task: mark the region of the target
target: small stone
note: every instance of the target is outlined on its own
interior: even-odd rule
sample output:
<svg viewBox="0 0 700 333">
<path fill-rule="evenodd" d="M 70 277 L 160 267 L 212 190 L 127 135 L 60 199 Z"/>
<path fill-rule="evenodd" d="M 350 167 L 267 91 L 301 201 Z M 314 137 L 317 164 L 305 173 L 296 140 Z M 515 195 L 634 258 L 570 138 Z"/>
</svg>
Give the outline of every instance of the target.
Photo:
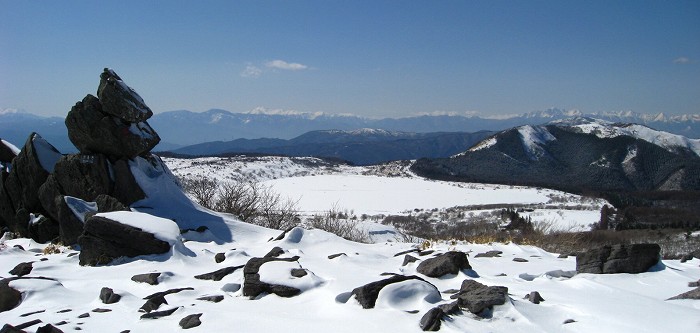
<svg viewBox="0 0 700 333">
<path fill-rule="evenodd" d="M 28 312 L 30 313 L 21 314 L 20 317 L 25 317 L 30 316 L 36 314 L 43 313 L 46 311 L 44 310 L 37 310 L 39 311 Z"/>
<path fill-rule="evenodd" d="M 139 312 L 144 312 L 149 313 L 153 311 L 158 309 L 162 304 L 168 304 L 164 296 L 157 296 L 149 299 L 139 308 Z"/>
<path fill-rule="evenodd" d="M 111 288 L 103 287 L 101 290 L 99 298 L 105 304 L 110 304 L 117 303 L 121 298 L 122 297 L 118 294 L 114 293 L 114 292 Z"/>
<path fill-rule="evenodd" d="M 419 327 L 424 331 L 439 331 L 441 324 L 442 319 L 445 315 L 444 311 L 439 307 L 435 307 L 428 311 L 421 319 L 419 323 Z"/>
<path fill-rule="evenodd" d="M 416 258 L 407 254 L 406 256 L 405 254 L 404 260 L 402 266 L 406 266 L 407 264 L 415 262 L 419 260 L 419 259 Z"/>
<path fill-rule="evenodd" d="M 700 287 L 700 280 L 693 282 L 689 282 L 688 285 L 688 287 Z"/>
<path fill-rule="evenodd" d="M 293 277 L 300 278 L 307 275 L 308 274 L 306 270 L 305 269 L 297 268 L 296 268 L 291 270 L 291 274 Z"/>
<path fill-rule="evenodd" d="M 494 257 L 500 257 L 500 255 L 504 252 L 496 250 L 492 250 L 484 253 L 480 253 L 475 255 L 475 258 L 485 257 L 489 258 Z"/>
<path fill-rule="evenodd" d="M 216 263 L 220 263 L 224 261 L 226 259 L 225 254 L 226 253 L 217 253 L 214 258 Z"/>
<path fill-rule="evenodd" d="M 142 283 L 146 283 L 152 285 L 158 285 L 158 277 L 162 274 L 160 273 L 148 273 L 144 274 L 140 274 L 132 276 L 131 279 L 132 281 Z"/>
<path fill-rule="evenodd" d="M 528 260 L 523 258 L 519 258 L 517 257 L 515 258 L 511 261 L 518 262 L 528 262 Z"/>
<path fill-rule="evenodd" d="M 575 323 L 576 321 L 572 319 L 567 319 L 562 323 L 565 324 Z"/>
<path fill-rule="evenodd" d="M 241 266 L 236 266 L 226 267 L 213 272 L 202 274 L 195 276 L 195 278 L 202 280 L 208 280 L 219 281 L 228 275 L 239 269 L 244 267 L 244 265 L 239 265 Z"/>
<path fill-rule="evenodd" d="M 539 292 L 535 291 L 534 291 L 532 292 L 531 292 L 527 295 L 524 298 L 535 304 L 539 304 L 540 302 L 545 301 L 541 296 Z"/>
<path fill-rule="evenodd" d="M 342 256 L 348 256 L 344 253 L 336 253 L 338 254 L 333 254 L 328 256 L 328 259 L 332 259 Z"/>
<path fill-rule="evenodd" d="M 92 312 L 99 313 L 103 313 L 109 312 L 113 311 L 110 309 L 100 308 L 95 308 L 97 309 L 93 309 Z"/>
<path fill-rule="evenodd" d="M 86 318 L 90 317 L 90 314 L 88 313 L 84 313 L 80 315 L 77 318 L 83 319 L 81 318 Z"/>
<path fill-rule="evenodd" d="M 177 307 L 172 309 L 163 311 L 158 311 L 150 312 L 145 314 L 140 317 L 142 319 L 157 319 L 162 317 L 169 316 L 179 309 L 179 307 Z"/>
<path fill-rule="evenodd" d="M 200 314 L 195 314 L 189 315 L 185 317 L 180 320 L 179 324 L 181 328 L 186 329 L 192 328 L 201 325 L 200 316 L 201 318 L 202 313 L 198 313 Z"/>
<path fill-rule="evenodd" d="M 223 300 L 225 296 L 221 295 L 213 295 L 211 296 L 203 296 L 196 299 L 198 300 L 207 301 L 217 303 Z"/>
</svg>

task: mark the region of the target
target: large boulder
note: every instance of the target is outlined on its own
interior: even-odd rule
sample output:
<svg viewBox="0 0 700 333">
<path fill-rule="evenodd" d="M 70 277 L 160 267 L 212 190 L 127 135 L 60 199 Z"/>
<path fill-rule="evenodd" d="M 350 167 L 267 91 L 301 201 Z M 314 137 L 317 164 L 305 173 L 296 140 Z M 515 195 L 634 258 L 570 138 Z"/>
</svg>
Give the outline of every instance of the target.
<svg viewBox="0 0 700 333">
<path fill-rule="evenodd" d="M 13 159 L 10 172 L 3 179 L 3 188 L 0 194 L 0 214 L 9 228 L 23 236 L 28 236 L 29 226 L 29 213 L 43 214 L 44 210 L 38 195 L 39 189 L 53 170 L 56 162 L 63 155 L 38 134 L 32 132 L 20 153 Z"/>
<path fill-rule="evenodd" d="M 459 307 L 466 309 L 472 313 L 479 315 L 496 305 L 503 305 L 508 299 L 508 288 L 501 286 L 487 286 L 473 280 L 467 280 L 463 281 L 459 292 L 450 297 L 454 299 L 457 299 Z"/>
<path fill-rule="evenodd" d="M 458 251 L 451 251 L 433 258 L 427 259 L 423 261 L 418 265 L 417 270 L 420 273 L 430 277 L 441 277 L 447 274 L 456 274 L 464 269 L 472 269 L 468 261 L 466 253 Z"/>
<path fill-rule="evenodd" d="M 600 248 L 592 249 L 580 254 L 576 258 L 576 269 L 578 273 L 606 274 L 625 273 L 631 273 L 633 274 L 646 272 L 660 261 L 660 246 L 657 244 L 633 244 L 631 245 L 619 244 L 618 245 L 606 246 Z"/>
<path fill-rule="evenodd" d="M 374 308 L 380 291 L 385 287 L 391 284 L 411 280 L 426 281 L 419 277 L 414 275 L 409 276 L 399 275 L 394 275 L 389 278 L 369 283 L 365 285 L 353 289 L 351 293 L 364 309 Z"/>
<path fill-rule="evenodd" d="M 103 111 L 108 114 L 112 115 L 128 122 L 135 123 L 145 121 L 150 118 L 153 114 L 142 98 L 131 88 L 125 84 L 121 78 L 111 69 L 105 68 L 103 72 L 100 76 L 101 80 L 97 91 L 97 95 L 103 106 Z"/>
<path fill-rule="evenodd" d="M 139 155 L 147 153 L 158 144 L 160 138 L 147 122 L 129 122 L 104 112 L 100 100 L 92 95 L 88 95 L 80 102 L 76 103 L 66 117 L 65 122 L 70 140 L 82 154 L 101 153 L 120 158 L 133 158 Z"/>
<path fill-rule="evenodd" d="M 123 212 L 119 215 L 109 215 L 117 213 L 106 213 L 94 215 L 87 219 L 84 226 L 84 233 L 77 239 L 81 249 L 79 257 L 81 265 L 88 265 L 92 266 L 106 264 L 119 257 L 134 257 L 142 255 L 159 254 L 169 252 L 171 245 L 171 241 L 167 241 L 157 237 L 154 233 L 149 232 L 132 225 L 140 223 L 144 226 L 157 224 L 169 231 L 167 235 L 171 240 L 176 238 L 179 231 L 175 222 L 141 213 Z M 128 218 L 132 221 L 124 223 Z"/>
<path fill-rule="evenodd" d="M 83 199 L 87 201 L 94 201 L 97 196 L 101 194 L 110 194 L 114 186 L 111 176 L 111 166 L 106 156 L 102 154 L 77 154 L 62 157 L 56 164 L 55 169 L 54 176 L 61 189 L 61 194 Z"/>
</svg>

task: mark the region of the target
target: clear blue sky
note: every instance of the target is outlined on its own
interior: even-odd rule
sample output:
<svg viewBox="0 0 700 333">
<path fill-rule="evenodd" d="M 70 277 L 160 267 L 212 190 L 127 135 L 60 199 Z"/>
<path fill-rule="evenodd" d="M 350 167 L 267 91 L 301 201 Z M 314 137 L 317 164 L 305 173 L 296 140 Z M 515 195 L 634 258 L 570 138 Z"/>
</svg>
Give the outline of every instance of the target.
<svg viewBox="0 0 700 333">
<path fill-rule="evenodd" d="M 397 117 L 436 111 L 462 112 L 477 111 L 484 115 L 520 113 L 556 107 L 587 112 L 629 110 L 645 113 L 700 113 L 700 1 L 333 1 L 0 1 L 0 108 L 15 108 L 42 115 L 65 115 L 74 103 L 96 90 L 102 67 L 111 67 L 144 98 L 154 112 L 184 109 L 195 111 L 219 108 L 241 113 L 257 107 L 315 112 L 346 113 L 378 117 Z"/>
</svg>

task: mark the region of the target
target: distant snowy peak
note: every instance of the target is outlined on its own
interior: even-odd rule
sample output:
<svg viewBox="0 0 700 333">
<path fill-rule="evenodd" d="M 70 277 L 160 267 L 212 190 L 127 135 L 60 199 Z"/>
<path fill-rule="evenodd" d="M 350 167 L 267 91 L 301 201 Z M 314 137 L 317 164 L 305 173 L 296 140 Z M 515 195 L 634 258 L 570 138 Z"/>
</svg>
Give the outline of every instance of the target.
<svg viewBox="0 0 700 333">
<path fill-rule="evenodd" d="M 396 137 L 408 135 L 413 133 L 396 131 L 392 131 L 383 129 L 365 128 L 353 130 L 329 130 L 319 131 L 329 134 L 333 134 L 337 135 L 340 134 L 352 136 L 371 136 L 392 137 Z"/>
<path fill-rule="evenodd" d="M 700 139 L 690 139 L 686 137 L 662 131 L 655 130 L 646 126 L 637 124 L 615 123 L 603 120 L 590 118 L 578 117 L 578 118 L 556 121 L 549 123 L 554 125 L 581 133 L 589 134 L 593 134 L 600 138 L 612 138 L 625 135 L 646 141 L 659 146 L 669 151 L 674 152 L 679 149 L 688 149 L 700 157 Z"/>
<path fill-rule="evenodd" d="M 556 118 L 561 118 L 576 117 L 583 116 L 583 114 L 580 110 L 574 109 L 570 110 L 566 110 L 555 108 L 551 108 L 541 111 L 536 111 L 527 113 L 522 116 L 528 118 L 549 118 L 551 119 Z"/>
<path fill-rule="evenodd" d="M 522 141 L 524 147 L 528 155 L 531 160 L 538 160 L 546 154 L 544 147 L 548 142 L 556 140 L 556 138 L 543 126 L 534 126 L 527 125 L 519 127 L 517 129 Z"/>
<path fill-rule="evenodd" d="M 326 116 L 326 114 L 322 112 L 304 112 L 295 110 L 283 109 L 271 109 L 263 107 L 256 107 L 249 111 L 244 114 L 257 115 L 285 116 L 295 116 L 310 119 L 314 119 L 322 116 Z"/>
</svg>

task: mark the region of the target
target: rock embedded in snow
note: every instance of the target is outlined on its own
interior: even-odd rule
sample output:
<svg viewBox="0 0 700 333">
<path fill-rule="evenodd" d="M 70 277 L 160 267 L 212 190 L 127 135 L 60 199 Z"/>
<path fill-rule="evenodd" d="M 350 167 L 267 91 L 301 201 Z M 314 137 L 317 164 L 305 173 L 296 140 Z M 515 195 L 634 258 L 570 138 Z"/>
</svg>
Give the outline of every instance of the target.
<svg viewBox="0 0 700 333">
<path fill-rule="evenodd" d="M 105 304 L 110 304 L 117 303 L 121 298 L 122 297 L 118 294 L 114 293 L 113 289 L 107 287 L 103 287 L 100 292 L 99 299 Z"/>
<path fill-rule="evenodd" d="M 146 273 L 144 274 L 138 274 L 131 277 L 131 281 L 142 283 L 146 283 L 152 285 L 158 285 L 159 281 L 158 282 L 158 277 L 162 274 L 160 273 Z"/>
<path fill-rule="evenodd" d="M 9 279 L 0 280 L 0 313 L 10 310 L 16 307 L 21 303 L 22 299 L 21 293 L 17 290 L 9 286 L 8 284 L 10 280 Z"/>
<path fill-rule="evenodd" d="M 468 310 L 472 313 L 479 315 L 483 313 L 483 311 L 491 308 L 495 305 L 504 305 L 508 298 L 508 288 L 501 286 L 487 286 L 473 280 L 468 279 L 463 281 L 460 290 L 457 294 L 451 296 L 452 299 L 457 299 L 459 306 Z"/>
<path fill-rule="evenodd" d="M 33 262 L 26 262 L 16 265 L 11 271 L 10 269 L 9 274 L 10 274 L 20 277 L 27 275 L 32 271 L 33 267 Z"/>
<path fill-rule="evenodd" d="M 402 266 L 405 266 L 411 263 L 418 261 L 419 259 L 416 258 L 407 254 L 407 255 L 404 256 L 404 260 L 403 261 Z"/>
<path fill-rule="evenodd" d="M 43 326 L 38 328 L 36 332 L 37 333 L 63 333 L 63 331 L 50 324 L 47 324 Z"/>
<path fill-rule="evenodd" d="M 496 250 L 492 250 L 483 253 L 479 253 L 474 256 L 475 258 L 488 257 L 486 258 L 499 257 L 504 252 Z"/>
<path fill-rule="evenodd" d="M 192 314 L 185 317 L 180 320 L 179 324 L 182 329 L 187 329 L 196 327 L 202 324 L 201 323 L 200 317 L 202 316 L 202 312 L 198 314 Z"/>
<path fill-rule="evenodd" d="M 243 295 L 252 298 L 256 297 L 263 293 L 271 293 L 283 297 L 291 297 L 299 295 L 302 291 L 301 289 L 286 285 L 263 282 L 259 273 L 261 266 L 267 263 L 279 261 L 284 262 L 294 262 L 298 260 L 298 255 L 291 258 L 277 258 L 273 257 L 257 258 L 252 258 L 245 264 L 243 273 L 244 273 Z"/>
<path fill-rule="evenodd" d="M 451 251 L 432 258 L 426 259 L 419 264 L 416 270 L 420 273 L 430 277 L 441 277 L 447 274 L 456 274 L 465 269 L 472 269 L 468 261 L 466 253 L 458 251 Z"/>
<path fill-rule="evenodd" d="M 177 307 L 172 309 L 160 311 L 155 311 L 144 314 L 139 318 L 143 319 L 157 319 L 163 317 L 169 316 L 179 309 L 179 307 Z"/>
<path fill-rule="evenodd" d="M 348 256 L 344 253 L 338 253 L 329 255 L 328 256 L 327 258 L 332 260 L 333 259 L 337 258 L 341 256 Z"/>
<path fill-rule="evenodd" d="M 523 298 L 531 302 L 531 303 L 538 304 L 543 301 L 545 301 L 541 296 L 539 292 L 535 291 L 531 292 Z"/>
<path fill-rule="evenodd" d="M 165 298 L 164 295 L 159 295 L 152 297 L 148 298 L 146 302 L 139 308 L 139 312 L 144 312 L 149 313 L 153 311 L 158 309 L 162 304 L 168 304 L 168 303 Z"/>
<path fill-rule="evenodd" d="M 657 244 L 633 244 L 629 245 L 619 244 L 618 245 L 606 246 L 600 248 L 592 249 L 578 255 L 576 259 L 576 269 L 578 273 L 606 274 L 629 273 L 633 274 L 646 272 L 652 267 L 658 263 L 660 259 L 660 246 Z"/>
<path fill-rule="evenodd" d="M 222 253 L 217 253 L 214 258 L 216 263 L 220 263 L 223 262 L 226 258 L 225 253 L 221 252 Z"/>
<path fill-rule="evenodd" d="M 668 300 L 690 299 L 695 300 L 700 300 L 700 287 L 697 288 L 692 290 L 678 295 L 670 298 Z"/>
<path fill-rule="evenodd" d="M 210 296 L 203 296 L 196 299 L 199 300 L 206 301 L 210 302 L 217 303 L 223 300 L 225 296 L 221 295 L 212 295 Z"/>
<path fill-rule="evenodd" d="M 204 280 L 208 280 L 219 281 L 225 277 L 226 276 L 234 272 L 239 269 L 245 267 L 242 265 L 240 266 L 235 266 L 227 267 L 214 271 L 214 272 L 202 274 L 194 276 L 197 279 Z"/>
<path fill-rule="evenodd" d="M 389 278 L 369 283 L 365 285 L 353 289 L 351 293 L 364 309 L 374 308 L 378 297 L 381 290 L 388 285 L 410 280 L 417 280 L 425 282 L 422 278 L 414 275 L 409 276 L 399 275 L 394 275 Z"/>
<path fill-rule="evenodd" d="M 439 331 L 441 326 L 441 322 L 443 318 L 446 314 L 440 307 L 435 307 L 428 311 L 421 319 L 419 323 L 419 327 L 424 331 Z"/>
<path fill-rule="evenodd" d="M 134 257 L 142 255 L 159 254 L 168 252 L 179 234 L 179 230 L 174 222 L 142 213 L 128 212 L 114 212 L 110 213 L 102 213 L 92 216 L 86 221 L 83 234 L 78 238 L 78 243 L 81 247 L 80 258 L 80 264 L 92 266 L 106 264 L 119 257 Z"/>
</svg>

